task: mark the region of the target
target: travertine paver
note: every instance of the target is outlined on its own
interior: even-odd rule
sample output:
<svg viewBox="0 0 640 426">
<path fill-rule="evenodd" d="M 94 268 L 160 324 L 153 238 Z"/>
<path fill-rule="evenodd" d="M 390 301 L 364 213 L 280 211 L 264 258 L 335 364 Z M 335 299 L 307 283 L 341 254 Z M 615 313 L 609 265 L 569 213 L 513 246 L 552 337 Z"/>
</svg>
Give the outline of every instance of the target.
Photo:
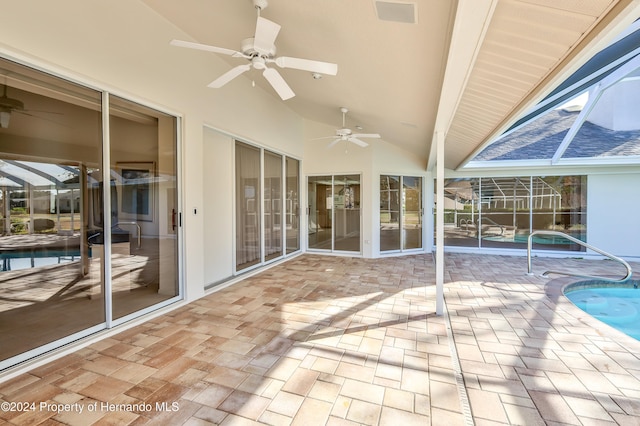
<svg viewBox="0 0 640 426">
<path fill-rule="evenodd" d="M 43 410 L 0 413 L 0 420 L 15 425 L 61 423 L 75 425 L 96 424 L 245 424 L 342 425 L 346 424 L 425 425 L 499 424 L 640 424 L 640 342 L 611 331 L 570 304 L 557 290 L 568 279 L 550 280 L 526 275 L 526 258 L 447 253 L 445 294 L 448 318 L 435 316 L 435 269 L 431 254 L 373 260 L 310 255 L 306 254 L 264 271 L 241 282 L 0 384 L 0 402 L 79 404 L 85 412 Z M 593 274 L 615 275 L 615 264 L 596 260 L 535 258 L 534 265 L 541 270 L 566 268 Z M 461 400 L 450 344 L 455 345 L 465 389 Z M 464 416 L 466 400 L 470 406 L 470 418 Z M 89 413 L 87 407 L 100 407 Z"/>
<path fill-rule="evenodd" d="M 616 331 L 590 317 L 570 303 L 560 292 L 561 286 L 577 279 L 530 276 L 526 276 L 526 258 L 494 256 L 448 254 L 445 259 L 447 272 L 446 299 L 456 345 L 474 419 L 478 423 L 492 422 L 502 424 L 640 424 L 640 342 Z M 575 259 L 549 259 L 535 258 L 534 271 L 556 270 L 583 274 L 612 276 L 621 275 L 620 266 L 610 261 Z"/>
<path fill-rule="evenodd" d="M 463 424 L 444 319 L 435 315 L 433 258 L 429 255 L 375 260 L 303 255 L 123 332 L 0 384 L 0 401 L 53 401 L 84 404 L 121 404 L 122 410 L 97 409 L 89 416 L 75 412 L 0 413 L 0 420 L 13 424 L 62 422 L 73 425 L 98 423 L 137 424 L 150 421 L 162 424 L 291 424 L 295 425 L 354 424 Z"/>
</svg>

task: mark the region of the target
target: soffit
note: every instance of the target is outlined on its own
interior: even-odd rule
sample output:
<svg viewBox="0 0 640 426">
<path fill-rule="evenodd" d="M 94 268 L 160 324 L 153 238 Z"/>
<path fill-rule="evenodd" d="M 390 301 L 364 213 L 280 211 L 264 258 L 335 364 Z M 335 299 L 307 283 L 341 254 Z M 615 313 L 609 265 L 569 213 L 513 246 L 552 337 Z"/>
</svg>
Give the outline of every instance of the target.
<svg viewBox="0 0 640 426">
<path fill-rule="evenodd" d="M 525 108 L 532 105 L 552 89 L 558 78 L 570 69 L 575 69 L 589 57 L 579 56 L 598 36 L 630 2 L 610 0 L 569 1 L 537 0 L 502 0 L 497 2 L 494 12 L 450 125 L 446 137 L 446 167 L 453 169 L 460 167 L 492 137 L 498 134 L 523 113 Z"/>
</svg>

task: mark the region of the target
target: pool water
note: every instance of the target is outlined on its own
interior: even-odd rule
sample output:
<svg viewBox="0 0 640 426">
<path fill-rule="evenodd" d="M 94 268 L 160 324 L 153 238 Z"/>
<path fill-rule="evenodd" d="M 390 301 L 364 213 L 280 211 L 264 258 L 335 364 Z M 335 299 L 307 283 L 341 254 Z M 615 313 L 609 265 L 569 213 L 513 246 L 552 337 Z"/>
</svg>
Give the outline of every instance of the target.
<svg viewBox="0 0 640 426">
<path fill-rule="evenodd" d="M 566 291 L 565 296 L 571 300 L 576 306 L 601 321 L 640 341 L 640 290 L 632 287 L 627 288 L 613 287 L 593 287 Z"/>
<path fill-rule="evenodd" d="M 560 245 L 574 244 L 572 242 L 563 237 L 543 235 L 534 235 L 532 239 L 532 244 Z M 517 233 L 511 237 L 499 236 L 482 236 L 483 240 L 503 242 L 511 242 L 527 244 L 529 235 L 525 233 Z M 582 240 L 582 234 L 570 235 L 581 240 Z"/>
</svg>

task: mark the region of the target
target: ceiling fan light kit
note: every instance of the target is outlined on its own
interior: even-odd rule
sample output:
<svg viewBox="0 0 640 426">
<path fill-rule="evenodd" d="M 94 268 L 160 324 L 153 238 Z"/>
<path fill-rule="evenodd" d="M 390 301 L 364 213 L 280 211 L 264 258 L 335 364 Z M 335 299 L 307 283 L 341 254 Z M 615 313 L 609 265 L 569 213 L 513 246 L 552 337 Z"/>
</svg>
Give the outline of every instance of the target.
<svg viewBox="0 0 640 426">
<path fill-rule="evenodd" d="M 272 63 L 283 69 L 287 68 L 308 71 L 319 75 L 323 74 L 332 75 L 337 75 L 337 64 L 292 57 L 276 57 L 276 51 L 275 40 L 281 28 L 279 24 L 261 17 L 260 13 L 268 4 L 267 0 L 253 0 L 254 7 L 257 11 L 257 18 L 255 36 L 242 41 L 240 51 L 197 43 L 179 40 L 173 40 L 169 43 L 174 46 L 207 51 L 234 57 L 239 57 L 249 60 L 248 64 L 236 66 L 207 85 L 211 88 L 220 88 L 229 82 L 252 68 L 263 71 L 263 76 L 284 101 L 296 95 L 278 71 L 274 68 L 267 67 Z"/>
</svg>

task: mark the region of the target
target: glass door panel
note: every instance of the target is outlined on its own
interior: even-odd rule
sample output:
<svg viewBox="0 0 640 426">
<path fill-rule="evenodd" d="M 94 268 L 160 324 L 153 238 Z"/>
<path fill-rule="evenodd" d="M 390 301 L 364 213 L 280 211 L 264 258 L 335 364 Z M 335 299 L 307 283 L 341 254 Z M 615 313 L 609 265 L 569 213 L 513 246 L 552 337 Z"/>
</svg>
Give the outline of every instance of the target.
<svg viewBox="0 0 640 426">
<path fill-rule="evenodd" d="M 497 177 L 495 178 L 481 178 L 481 200 L 480 204 L 481 216 L 478 226 L 481 238 L 481 245 L 485 247 L 516 248 L 526 248 L 526 237 L 529 231 L 531 186 L 530 177 Z"/>
<path fill-rule="evenodd" d="M 177 125 L 176 118 L 111 95 L 110 108 L 111 164 L 111 262 L 113 319 L 116 319 L 151 306 L 178 295 L 178 248 L 176 228 L 177 194 L 176 143 Z"/>
<path fill-rule="evenodd" d="M 360 252 L 360 175 L 334 176 L 333 200 L 334 214 L 334 250 L 339 251 Z"/>
<path fill-rule="evenodd" d="M 380 251 L 392 251 L 401 249 L 400 214 L 401 201 L 400 186 L 400 176 L 396 176 L 380 175 Z"/>
<path fill-rule="evenodd" d="M 308 231 L 308 245 L 310 249 L 332 250 L 332 237 L 333 209 L 332 176 L 315 176 L 313 177 L 308 177 L 308 198 L 309 208 Z"/>
<path fill-rule="evenodd" d="M 101 214 L 103 199 L 100 191 L 102 179 L 102 157 L 101 94 L 97 92 L 0 58 L 0 74 L 4 75 L 0 89 L 0 94 L 24 108 L 4 109 L 0 112 L 0 195 L 2 201 L 0 231 L 0 370 L 21 360 L 13 361 L 26 352 L 36 355 L 47 344 L 88 334 L 105 326 L 104 278 L 103 274 L 104 254 L 90 243 L 92 236 L 102 231 Z"/>
<path fill-rule="evenodd" d="M 586 241 L 586 176 L 546 176 L 546 177 L 532 177 L 532 230 L 556 230 L 570 235 L 582 241 Z M 586 248 L 561 237 L 544 235 L 534 235 L 532 249 L 579 251 L 585 251 Z"/>
<path fill-rule="evenodd" d="M 480 193 L 480 182 L 479 178 L 457 178 L 455 179 L 446 179 L 444 186 L 444 221 L 445 225 L 444 236 L 444 242 L 445 246 L 453 246 L 478 247 L 479 243 L 477 228 L 477 223 L 480 216 L 480 205 L 479 201 Z M 434 244 L 435 242 L 435 225 L 436 215 L 434 206 Z M 437 194 L 434 193 L 434 199 L 437 199 Z"/>
<path fill-rule="evenodd" d="M 286 159 L 286 203 L 285 207 L 286 211 L 286 254 L 292 253 L 300 249 L 299 214 L 299 161 L 288 157 Z"/>
<path fill-rule="evenodd" d="M 265 260 L 270 260 L 278 257 L 283 256 L 282 233 L 282 171 L 283 167 L 282 160 L 282 156 L 266 151 L 264 154 L 264 217 L 265 249 Z"/>
<path fill-rule="evenodd" d="M 418 177 L 402 177 L 403 187 L 403 214 L 402 218 L 403 240 L 403 249 L 417 249 L 422 248 L 422 213 L 423 209 L 422 204 L 422 178 Z"/>
<path fill-rule="evenodd" d="M 260 237 L 261 219 L 260 193 L 261 189 L 260 176 L 260 149 L 237 141 L 235 154 L 236 170 L 236 272 L 261 263 Z"/>
</svg>

